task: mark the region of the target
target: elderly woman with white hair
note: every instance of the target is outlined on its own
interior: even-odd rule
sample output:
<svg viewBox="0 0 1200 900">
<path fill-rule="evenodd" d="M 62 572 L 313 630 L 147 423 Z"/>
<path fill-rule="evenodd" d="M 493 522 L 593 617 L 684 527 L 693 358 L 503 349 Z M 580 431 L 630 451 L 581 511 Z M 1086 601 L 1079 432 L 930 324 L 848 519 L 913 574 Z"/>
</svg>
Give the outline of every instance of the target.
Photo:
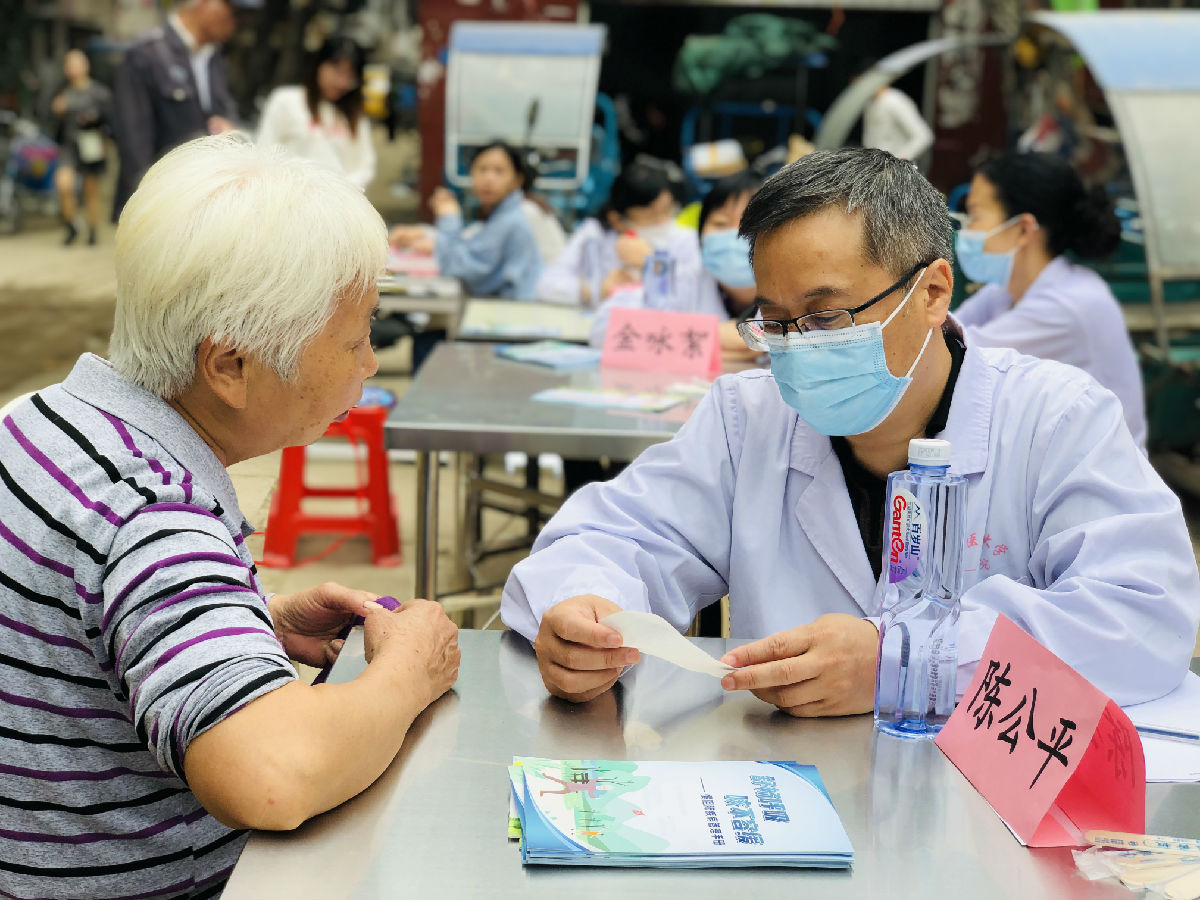
<svg viewBox="0 0 1200 900">
<path fill-rule="evenodd" d="M 368 337 L 386 245 L 385 225 L 357 188 L 333 172 L 222 136 L 184 144 L 152 167 L 124 211 L 117 233 L 118 298 L 109 360 L 84 354 L 65 381 L 29 397 L 0 422 L 0 727 L 0 879 L 5 897 L 207 897 L 219 894 L 250 828 L 289 829 L 359 793 L 384 771 L 418 713 L 455 683 L 459 660 L 456 630 L 438 605 L 417 599 L 389 612 L 371 594 L 328 583 L 296 594 L 265 596 L 244 540 L 250 532 L 225 467 L 278 448 L 312 441 L 353 406 L 376 364 Z M 312 686 L 298 679 L 290 659 L 318 665 L 337 655 L 336 634 L 357 615 L 365 617 L 366 671 L 350 683 Z"/>
</svg>

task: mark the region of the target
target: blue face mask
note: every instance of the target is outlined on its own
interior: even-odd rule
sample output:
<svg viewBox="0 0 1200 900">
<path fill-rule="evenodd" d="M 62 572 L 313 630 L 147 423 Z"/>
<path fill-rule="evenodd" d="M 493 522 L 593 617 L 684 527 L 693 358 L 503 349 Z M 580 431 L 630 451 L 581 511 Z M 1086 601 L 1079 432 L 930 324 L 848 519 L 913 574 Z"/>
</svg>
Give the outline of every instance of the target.
<svg viewBox="0 0 1200 900">
<path fill-rule="evenodd" d="M 895 376 L 888 370 L 882 331 L 907 303 L 925 271 L 923 268 L 917 280 L 887 320 L 830 331 L 818 331 L 778 338 L 780 346 L 770 350 L 771 370 L 783 399 L 814 430 L 828 436 L 856 435 L 870 431 L 881 423 L 892 412 L 911 383 L 911 375 L 922 356 L 933 331 L 928 331 L 921 349 L 905 376 Z"/>
<path fill-rule="evenodd" d="M 1020 221 L 1020 216 L 1015 216 L 990 231 L 964 230 L 957 232 L 955 239 L 957 260 L 966 277 L 974 282 L 1007 286 L 1014 262 L 1016 249 L 1002 253 L 986 253 L 983 248 L 989 238 Z"/>
<path fill-rule="evenodd" d="M 720 283 L 730 288 L 751 288 L 755 286 L 755 277 L 749 260 L 750 250 L 748 239 L 738 236 L 736 230 L 711 231 L 701 239 L 701 257 L 703 267 Z"/>
</svg>

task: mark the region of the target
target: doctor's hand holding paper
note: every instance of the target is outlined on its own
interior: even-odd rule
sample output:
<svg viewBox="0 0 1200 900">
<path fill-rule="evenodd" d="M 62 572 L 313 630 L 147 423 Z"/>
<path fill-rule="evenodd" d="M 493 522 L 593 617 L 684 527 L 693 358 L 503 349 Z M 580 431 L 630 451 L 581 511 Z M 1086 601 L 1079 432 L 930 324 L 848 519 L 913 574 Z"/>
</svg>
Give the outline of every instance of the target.
<svg viewBox="0 0 1200 900">
<path fill-rule="evenodd" d="M 792 715 L 802 717 L 855 714 L 872 711 L 873 705 L 879 631 L 870 621 L 844 614 L 836 613 L 821 616 L 809 624 L 773 634 L 728 652 L 721 661 L 735 667 L 735 671 L 721 679 L 726 690 L 748 689 L 760 699 Z"/>
<path fill-rule="evenodd" d="M 1200 614 L 1200 578 L 1178 501 L 1151 467 L 1127 428 L 1118 398 L 1081 370 L 1007 350 L 972 346 L 946 312 L 952 287 L 950 224 L 943 199 L 912 165 L 876 149 L 816 152 L 782 169 L 749 201 L 739 231 L 751 244 L 759 316 L 738 326 L 750 349 L 770 353 L 771 369 L 721 377 L 672 441 L 652 446 L 613 481 L 583 487 L 567 501 L 539 536 L 531 556 L 515 567 L 505 588 L 501 614 L 508 625 L 537 644 L 548 689 L 583 700 L 615 681 L 619 661 L 601 659 L 603 599 L 624 609 L 657 613 L 683 632 L 701 609 L 730 595 L 730 634 L 749 643 L 724 659 L 739 668 L 727 682 L 796 715 L 848 714 L 870 710 L 876 657 L 877 582 L 882 569 L 885 475 L 906 466 L 909 439 L 938 436 L 952 444 L 951 470 L 967 479 L 967 540 L 958 647 L 958 692 L 968 685 L 998 613 L 1013 620 L 1121 705 L 1152 699 L 1173 690 L 1188 670 Z M 566 613 L 589 596 L 597 628 L 564 632 Z"/>
<path fill-rule="evenodd" d="M 557 604 L 543 617 L 534 645 L 544 683 L 551 694 L 576 702 L 584 702 L 602 694 L 614 685 L 624 667 L 638 662 L 641 656 L 637 650 L 622 646 L 622 637 L 619 631 L 600 623 L 600 619 L 621 609 L 617 604 L 598 596 L 589 595 L 570 598 Z"/>
</svg>

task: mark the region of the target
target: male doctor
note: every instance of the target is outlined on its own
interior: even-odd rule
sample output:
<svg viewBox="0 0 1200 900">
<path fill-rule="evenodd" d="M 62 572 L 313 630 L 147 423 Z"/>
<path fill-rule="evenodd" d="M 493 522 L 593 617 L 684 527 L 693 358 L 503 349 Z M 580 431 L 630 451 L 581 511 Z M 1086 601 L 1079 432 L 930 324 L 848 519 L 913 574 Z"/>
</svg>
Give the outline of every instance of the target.
<svg viewBox="0 0 1200 900">
<path fill-rule="evenodd" d="M 601 618 L 621 608 L 653 611 L 683 631 L 701 608 L 730 594 L 732 635 L 755 639 L 724 657 L 739 670 L 724 678 L 725 689 L 744 689 L 796 716 L 854 714 L 872 709 L 878 638 L 876 584 L 881 566 L 885 475 L 906 466 L 909 439 L 939 436 L 952 444 L 952 470 L 968 478 L 966 575 L 960 623 L 958 690 L 965 690 L 998 613 L 1007 615 L 1122 705 L 1152 699 L 1173 690 L 1186 674 L 1200 618 L 1200 580 L 1179 503 L 1131 439 L 1117 398 L 1079 369 L 1005 350 L 969 347 L 947 312 L 952 286 L 949 216 L 942 198 L 912 165 L 877 149 L 816 152 L 779 171 L 752 199 L 740 223 L 752 254 L 762 319 L 741 326 L 749 345 L 770 352 L 771 369 L 721 377 L 672 441 L 649 448 L 614 481 L 581 489 L 561 508 L 505 585 L 503 621 L 533 641 L 548 691 L 572 701 L 586 701 L 609 689 L 637 656 Z"/>
</svg>

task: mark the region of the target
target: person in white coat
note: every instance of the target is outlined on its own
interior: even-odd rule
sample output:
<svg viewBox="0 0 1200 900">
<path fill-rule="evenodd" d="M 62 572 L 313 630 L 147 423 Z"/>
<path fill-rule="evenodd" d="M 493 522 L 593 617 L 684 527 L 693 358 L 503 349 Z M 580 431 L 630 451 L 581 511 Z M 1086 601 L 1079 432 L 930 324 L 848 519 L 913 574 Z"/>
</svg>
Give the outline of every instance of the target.
<svg viewBox="0 0 1200 900">
<path fill-rule="evenodd" d="M 723 357 L 729 360 L 749 360 L 757 356 L 741 339 L 730 316 L 737 317 L 753 307 L 755 295 L 754 276 L 749 260 L 749 243 L 737 234 L 738 222 L 751 197 L 762 184 L 762 177 L 753 171 L 746 170 L 718 180 L 704 197 L 699 214 L 697 231 L 700 239 L 701 272 L 695 283 L 695 295 L 677 298 L 682 305 L 678 311 L 703 313 L 718 316 L 723 320 L 719 334 Z M 612 309 L 620 307 L 645 308 L 645 291 L 636 286 L 617 291 L 600 305 L 593 317 L 589 333 L 589 344 L 598 347 L 603 346 Z"/>
<path fill-rule="evenodd" d="M 968 479 L 967 548 L 959 643 L 959 693 L 967 686 L 998 613 L 1008 616 L 1122 705 L 1151 699 L 1175 689 L 1187 672 L 1200 616 L 1200 579 L 1178 500 L 1152 469 L 1128 432 L 1116 397 L 1079 369 L 1003 350 L 966 345 L 947 312 L 952 289 L 949 216 L 940 196 L 914 167 L 878 150 L 816 152 L 781 170 L 750 200 L 739 230 L 750 239 L 762 318 L 742 323 L 742 335 L 770 352 L 772 370 L 722 376 L 673 440 L 651 447 L 612 482 L 585 487 L 568 500 L 538 538 L 531 556 L 514 568 L 503 594 L 502 619 L 534 642 L 544 683 L 553 695 L 585 701 L 609 689 L 639 654 L 599 620 L 620 608 L 654 611 L 683 631 L 699 610 L 729 593 L 733 635 L 753 640 L 724 657 L 737 670 L 722 680 L 727 690 L 747 689 L 793 716 L 860 714 L 872 708 L 878 642 L 876 584 L 881 565 L 885 474 L 905 467 L 911 437 L 941 437 L 952 444 L 952 470 Z"/>
<path fill-rule="evenodd" d="M 1136 355 L 1119 304 L 1103 279 L 1091 270 L 1073 263 L 1066 254 L 1082 259 L 1103 259 L 1118 247 L 1121 229 L 1103 187 L 1087 190 L 1071 165 L 1056 155 L 1039 153 L 1012 154 L 986 161 L 973 178 L 967 200 L 967 227 L 956 235 L 957 260 L 967 277 L 984 285 L 954 312 L 972 345 L 1011 347 L 1024 353 L 1067 363 L 1085 370 L 1120 398 L 1129 430 L 1144 449 L 1147 439 L 1144 390 Z"/>
<path fill-rule="evenodd" d="M 597 218 L 586 219 L 575 229 L 558 259 L 541 273 L 535 294 L 539 300 L 577 306 L 596 307 L 620 290 L 640 289 L 646 262 L 655 251 L 667 251 L 673 267 L 669 297 L 663 302 L 666 308 L 693 311 L 701 269 L 699 243 L 696 231 L 674 222 L 675 204 L 665 167 L 660 161 L 641 156 L 623 168 Z"/>
<path fill-rule="evenodd" d="M 363 110 L 362 82 L 365 56 L 361 47 L 349 37 L 334 36 L 324 42 L 312 62 L 305 84 L 278 87 L 268 95 L 261 118 L 257 138 L 259 144 L 281 146 L 297 156 L 312 160 L 344 175 L 361 189 L 365 189 L 375 175 L 376 159 L 371 139 L 369 121 Z"/>
</svg>

